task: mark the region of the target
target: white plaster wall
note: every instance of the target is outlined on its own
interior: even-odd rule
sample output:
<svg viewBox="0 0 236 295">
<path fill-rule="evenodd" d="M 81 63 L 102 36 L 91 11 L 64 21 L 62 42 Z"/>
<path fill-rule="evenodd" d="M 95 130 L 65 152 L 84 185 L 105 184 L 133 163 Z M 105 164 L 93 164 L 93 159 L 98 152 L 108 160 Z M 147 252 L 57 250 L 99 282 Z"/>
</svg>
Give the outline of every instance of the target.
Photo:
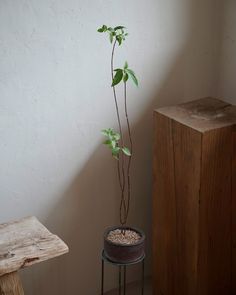
<svg viewBox="0 0 236 295">
<path fill-rule="evenodd" d="M 224 0 L 222 8 L 221 34 L 220 55 L 219 62 L 220 62 L 218 74 L 218 96 L 221 97 L 234 104 L 236 104 L 236 85 L 235 81 L 236 73 L 236 0 Z"/>
<path fill-rule="evenodd" d="M 22 272 L 27 294 L 42 295 L 60 295 L 70 294 L 93 295 L 99 293 L 100 268 L 99 257 L 102 245 L 102 234 L 105 227 L 118 223 L 118 192 L 115 164 L 107 150 L 101 145 L 102 137 L 99 131 L 105 127 L 117 127 L 110 85 L 109 62 L 111 47 L 107 39 L 96 32 L 97 27 L 104 23 L 110 25 L 124 24 L 128 28 L 130 35 L 124 46 L 117 52 L 116 61 L 117 66 L 123 65 L 123 61 L 127 60 L 140 78 L 140 89 L 129 86 L 129 105 L 135 148 L 132 172 L 133 188 L 133 201 L 131 210 L 130 223 L 146 230 L 148 241 L 148 256 L 150 261 L 151 169 L 152 123 L 152 111 L 154 107 L 210 95 L 216 90 L 214 81 L 216 53 L 215 48 L 219 35 L 215 32 L 218 10 L 215 0 L 122 0 L 118 1 L 52 0 L 0 0 L 0 211 L 0 223 L 28 215 L 36 215 L 49 229 L 62 237 L 69 245 L 71 251 L 68 255 L 30 268 Z M 107 290 L 115 286 L 114 269 L 107 268 Z"/>
</svg>

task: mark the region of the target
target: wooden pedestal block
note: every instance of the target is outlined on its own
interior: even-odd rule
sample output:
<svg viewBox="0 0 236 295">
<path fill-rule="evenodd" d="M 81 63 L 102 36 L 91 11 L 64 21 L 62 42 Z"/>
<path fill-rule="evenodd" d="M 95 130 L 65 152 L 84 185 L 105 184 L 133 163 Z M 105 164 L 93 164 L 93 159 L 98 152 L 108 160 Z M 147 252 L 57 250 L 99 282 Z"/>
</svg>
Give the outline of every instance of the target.
<svg viewBox="0 0 236 295">
<path fill-rule="evenodd" d="M 219 100 L 211 98 L 206 98 L 172 107 L 161 108 L 154 112 L 155 135 L 154 152 L 154 178 L 153 201 L 153 275 L 154 295 L 225 295 L 236 294 L 236 157 L 236 107 Z"/>
</svg>

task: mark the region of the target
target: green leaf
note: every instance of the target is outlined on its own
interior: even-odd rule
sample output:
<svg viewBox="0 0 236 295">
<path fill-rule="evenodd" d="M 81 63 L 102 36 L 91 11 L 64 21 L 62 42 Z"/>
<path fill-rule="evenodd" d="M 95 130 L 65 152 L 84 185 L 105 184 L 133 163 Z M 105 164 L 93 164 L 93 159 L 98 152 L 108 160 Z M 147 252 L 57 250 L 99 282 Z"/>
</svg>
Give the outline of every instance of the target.
<svg viewBox="0 0 236 295">
<path fill-rule="evenodd" d="M 117 144 L 116 141 L 112 140 L 111 139 L 111 144 L 110 145 L 111 149 L 116 148 Z"/>
<path fill-rule="evenodd" d="M 119 133 L 115 133 L 113 137 L 115 141 L 119 141 L 120 139 L 120 134 Z"/>
<path fill-rule="evenodd" d="M 110 41 L 112 44 L 113 40 L 113 33 L 110 33 L 109 36 Z"/>
<path fill-rule="evenodd" d="M 113 156 L 117 156 L 119 154 L 120 148 L 119 147 L 116 147 L 112 148 L 112 154 Z"/>
<path fill-rule="evenodd" d="M 119 45 L 123 44 L 122 43 L 122 37 L 123 36 L 119 35 L 117 37 L 116 35 L 116 40 L 117 40 Z"/>
<path fill-rule="evenodd" d="M 131 69 L 129 68 L 125 70 L 127 71 L 127 72 L 131 74 L 135 75 L 134 71 Z"/>
<path fill-rule="evenodd" d="M 108 134 L 108 133 L 107 129 L 104 129 L 100 132 L 105 136 L 109 135 Z"/>
<path fill-rule="evenodd" d="M 106 128 L 108 129 L 104 129 L 100 132 L 105 136 L 108 137 L 112 137 L 111 136 L 114 132 L 115 131 L 111 128 Z"/>
<path fill-rule="evenodd" d="M 127 69 L 128 68 L 128 64 L 126 60 L 124 67 L 124 69 Z"/>
<path fill-rule="evenodd" d="M 126 71 L 131 79 L 132 79 L 136 86 L 138 86 L 138 79 L 136 77 L 135 73 L 130 69 L 126 69 Z"/>
<path fill-rule="evenodd" d="M 114 147 L 112 150 L 112 154 L 114 155 L 118 155 L 120 150 L 120 148 L 118 147 Z"/>
<path fill-rule="evenodd" d="M 116 26 L 114 29 L 115 31 L 120 29 L 124 29 L 126 27 L 122 26 Z"/>
<path fill-rule="evenodd" d="M 112 86 L 114 86 L 118 84 L 122 80 L 123 76 L 123 71 L 121 68 L 118 72 L 117 70 L 116 73 L 114 77 L 112 82 Z"/>
<path fill-rule="evenodd" d="M 106 145 L 111 145 L 111 140 L 107 140 L 102 143 Z"/>
<path fill-rule="evenodd" d="M 107 130 L 109 134 L 111 134 L 115 131 L 111 128 L 108 128 Z"/>
<path fill-rule="evenodd" d="M 123 80 L 124 82 L 128 82 L 127 81 L 129 77 L 130 76 L 126 73 L 124 73 Z"/>
<path fill-rule="evenodd" d="M 107 27 L 108 26 L 104 25 L 96 31 L 99 31 L 97 32 L 103 33 L 101 32 L 106 32 L 107 31 Z"/>
<path fill-rule="evenodd" d="M 127 147 L 123 147 L 122 150 L 125 155 L 130 156 L 131 156 L 131 152 L 130 151 Z"/>
</svg>

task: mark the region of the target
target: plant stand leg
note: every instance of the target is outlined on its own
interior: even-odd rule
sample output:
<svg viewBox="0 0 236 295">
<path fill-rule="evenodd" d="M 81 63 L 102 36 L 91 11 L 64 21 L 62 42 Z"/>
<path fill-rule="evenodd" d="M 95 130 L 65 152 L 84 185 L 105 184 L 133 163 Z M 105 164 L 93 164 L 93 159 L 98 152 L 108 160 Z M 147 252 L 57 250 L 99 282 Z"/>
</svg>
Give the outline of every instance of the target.
<svg viewBox="0 0 236 295">
<path fill-rule="evenodd" d="M 142 292 L 141 290 L 142 293 L 140 294 L 144 295 L 144 278 L 145 268 L 144 270 L 145 264 L 145 259 L 143 259 L 142 264 Z"/>
<path fill-rule="evenodd" d="M 101 295 L 105 294 L 104 293 L 104 261 L 102 258 L 102 270 L 101 285 Z"/>
<path fill-rule="evenodd" d="M 13 273 L 2 275 L 4 276 L 0 276 L 0 295 L 24 295 L 24 292 L 20 278 L 17 272 L 13 272 Z"/>
<path fill-rule="evenodd" d="M 119 295 L 121 295 L 121 272 L 122 268 L 123 267 L 119 266 Z"/>
<path fill-rule="evenodd" d="M 123 276 L 124 276 L 123 280 L 124 286 L 123 285 L 124 291 L 124 293 L 122 294 L 126 295 L 126 266 L 124 266 L 124 270 L 122 271 L 124 271 Z"/>
</svg>

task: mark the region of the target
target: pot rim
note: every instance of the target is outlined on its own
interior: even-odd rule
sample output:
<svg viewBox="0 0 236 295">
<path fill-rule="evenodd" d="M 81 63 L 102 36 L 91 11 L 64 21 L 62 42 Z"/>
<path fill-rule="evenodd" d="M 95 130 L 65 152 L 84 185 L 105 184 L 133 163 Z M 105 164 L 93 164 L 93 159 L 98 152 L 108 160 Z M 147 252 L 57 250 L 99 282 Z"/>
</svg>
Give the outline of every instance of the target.
<svg viewBox="0 0 236 295">
<path fill-rule="evenodd" d="M 145 241 L 145 235 L 143 231 L 138 228 L 130 226 L 124 226 L 118 225 L 120 226 L 113 226 L 106 228 L 106 229 L 104 233 L 104 240 L 108 243 L 112 245 L 114 245 L 124 247 L 130 247 L 135 246 L 141 244 Z M 141 237 L 142 238 L 135 243 L 131 244 L 122 244 L 113 242 L 107 239 L 108 233 L 113 230 L 115 230 L 116 229 L 128 229 L 137 232 Z"/>
</svg>

